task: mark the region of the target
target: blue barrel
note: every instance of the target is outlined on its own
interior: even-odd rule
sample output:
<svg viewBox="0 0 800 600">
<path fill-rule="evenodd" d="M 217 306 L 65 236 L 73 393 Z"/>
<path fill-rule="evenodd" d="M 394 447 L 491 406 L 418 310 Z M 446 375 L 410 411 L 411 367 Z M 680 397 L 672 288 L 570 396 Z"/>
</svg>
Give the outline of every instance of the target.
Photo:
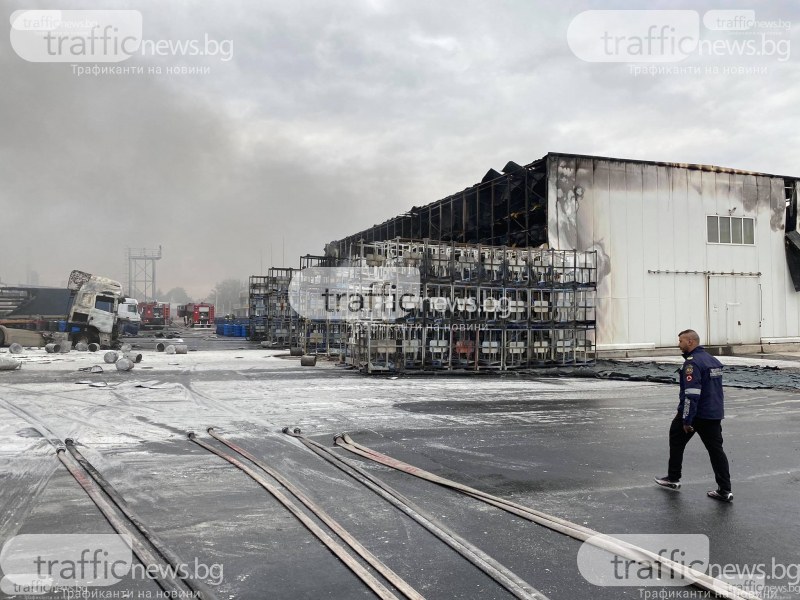
<svg viewBox="0 0 800 600">
<path fill-rule="evenodd" d="M 243 325 L 237 325 L 237 337 L 244 337 L 245 335 L 245 329 Z"/>
<path fill-rule="evenodd" d="M 58 331 L 61 332 L 66 332 L 67 321 L 63 320 L 59 320 L 61 321 L 58 321 Z"/>
<path fill-rule="evenodd" d="M 231 325 L 227 323 L 223 325 L 223 335 L 226 336 L 230 336 L 231 334 Z"/>
<path fill-rule="evenodd" d="M 224 331 L 224 326 L 221 324 L 216 324 L 216 334 L 219 335 L 223 335 Z"/>
</svg>

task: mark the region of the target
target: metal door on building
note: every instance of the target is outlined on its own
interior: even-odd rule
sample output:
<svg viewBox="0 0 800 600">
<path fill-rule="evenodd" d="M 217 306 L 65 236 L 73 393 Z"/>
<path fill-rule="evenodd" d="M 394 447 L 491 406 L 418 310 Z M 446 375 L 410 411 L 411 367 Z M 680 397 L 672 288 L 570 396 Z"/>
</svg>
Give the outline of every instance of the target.
<svg viewBox="0 0 800 600">
<path fill-rule="evenodd" d="M 708 345 L 760 344 L 761 305 L 760 282 L 759 277 L 749 276 L 739 276 L 709 275 L 707 281 Z"/>
</svg>

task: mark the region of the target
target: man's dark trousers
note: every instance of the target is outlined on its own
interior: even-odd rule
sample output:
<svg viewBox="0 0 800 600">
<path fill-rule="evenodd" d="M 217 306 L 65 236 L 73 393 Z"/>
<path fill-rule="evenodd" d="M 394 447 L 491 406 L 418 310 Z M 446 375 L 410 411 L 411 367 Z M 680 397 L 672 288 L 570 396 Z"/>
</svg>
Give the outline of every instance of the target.
<svg viewBox="0 0 800 600">
<path fill-rule="evenodd" d="M 731 486 L 728 461 L 723 446 L 721 419 L 709 419 L 695 418 L 692 426 L 700 437 L 708 452 L 718 488 L 725 491 L 731 491 Z M 669 434 L 670 452 L 668 467 L 668 478 L 673 481 L 679 481 L 681 477 L 684 449 L 694 433 L 686 433 L 683 429 L 683 421 L 680 413 L 672 421 Z"/>
</svg>

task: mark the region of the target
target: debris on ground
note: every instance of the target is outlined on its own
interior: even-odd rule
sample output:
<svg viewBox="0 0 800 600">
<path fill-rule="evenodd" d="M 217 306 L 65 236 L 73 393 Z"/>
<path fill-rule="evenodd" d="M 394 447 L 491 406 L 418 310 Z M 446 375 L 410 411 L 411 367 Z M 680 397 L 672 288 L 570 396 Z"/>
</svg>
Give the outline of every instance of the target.
<svg viewBox="0 0 800 600">
<path fill-rule="evenodd" d="M 21 368 L 21 362 L 9 357 L 1 356 L 0 359 L 0 370 L 15 370 Z"/>
<path fill-rule="evenodd" d="M 132 370 L 134 366 L 134 362 L 127 358 L 120 358 L 115 364 L 117 370 L 122 371 L 128 371 Z"/>
</svg>

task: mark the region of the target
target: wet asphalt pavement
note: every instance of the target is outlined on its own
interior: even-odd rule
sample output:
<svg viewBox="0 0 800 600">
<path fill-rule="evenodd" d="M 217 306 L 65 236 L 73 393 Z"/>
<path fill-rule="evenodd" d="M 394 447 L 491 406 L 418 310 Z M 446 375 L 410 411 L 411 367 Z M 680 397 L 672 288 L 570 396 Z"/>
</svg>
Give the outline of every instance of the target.
<svg viewBox="0 0 800 600">
<path fill-rule="evenodd" d="M 307 493 L 367 547 L 427 598 L 511 598 L 508 592 L 394 508 L 284 434 L 281 427 L 296 424 L 311 438 L 332 448 L 332 435 L 346 430 L 358 442 L 442 476 L 608 534 L 703 534 L 709 537 L 712 564 L 797 566 L 800 534 L 800 395 L 794 390 L 726 388 L 725 447 L 730 460 L 735 499 L 732 504 L 717 503 L 704 495 L 714 485 L 709 460 L 698 438 L 686 450 L 682 490 L 674 492 L 655 487 L 651 477 L 666 473 L 667 431 L 678 400 L 676 385 L 648 382 L 519 376 L 366 378 L 327 363 L 311 369 L 241 341 L 216 341 L 208 337 L 195 340 L 200 348 L 173 364 L 147 351 L 142 365 L 153 369 L 100 375 L 111 387 L 96 390 L 76 385 L 76 365 L 41 365 L 1 375 L 0 398 L 23 407 L 59 436 L 74 435 L 81 449 L 143 519 L 186 561 L 218 566 L 221 581 L 213 587 L 219 598 L 369 598 L 375 596 L 283 507 L 243 473 L 185 438 L 190 429 L 206 441 L 205 427 L 212 426 L 273 466 Z M 652 591 L 671 598 L 709 597 L 687 587 L 598 587 L 586 581 L 576 565 L 580 542 L 451 491 L 339 450 L 500 562 L 549 598 L 646 598 Z M 113 533 L 109 525 L 27 421 L 3 410 L 0 493 L 2 541 L 24 533 Z M 797 568 L 769 581 L 765 597 L 800 598 Z M 151 582 L 127 578 L 113 587 L 154 598 L 158 588 Z"/>
</svg>

